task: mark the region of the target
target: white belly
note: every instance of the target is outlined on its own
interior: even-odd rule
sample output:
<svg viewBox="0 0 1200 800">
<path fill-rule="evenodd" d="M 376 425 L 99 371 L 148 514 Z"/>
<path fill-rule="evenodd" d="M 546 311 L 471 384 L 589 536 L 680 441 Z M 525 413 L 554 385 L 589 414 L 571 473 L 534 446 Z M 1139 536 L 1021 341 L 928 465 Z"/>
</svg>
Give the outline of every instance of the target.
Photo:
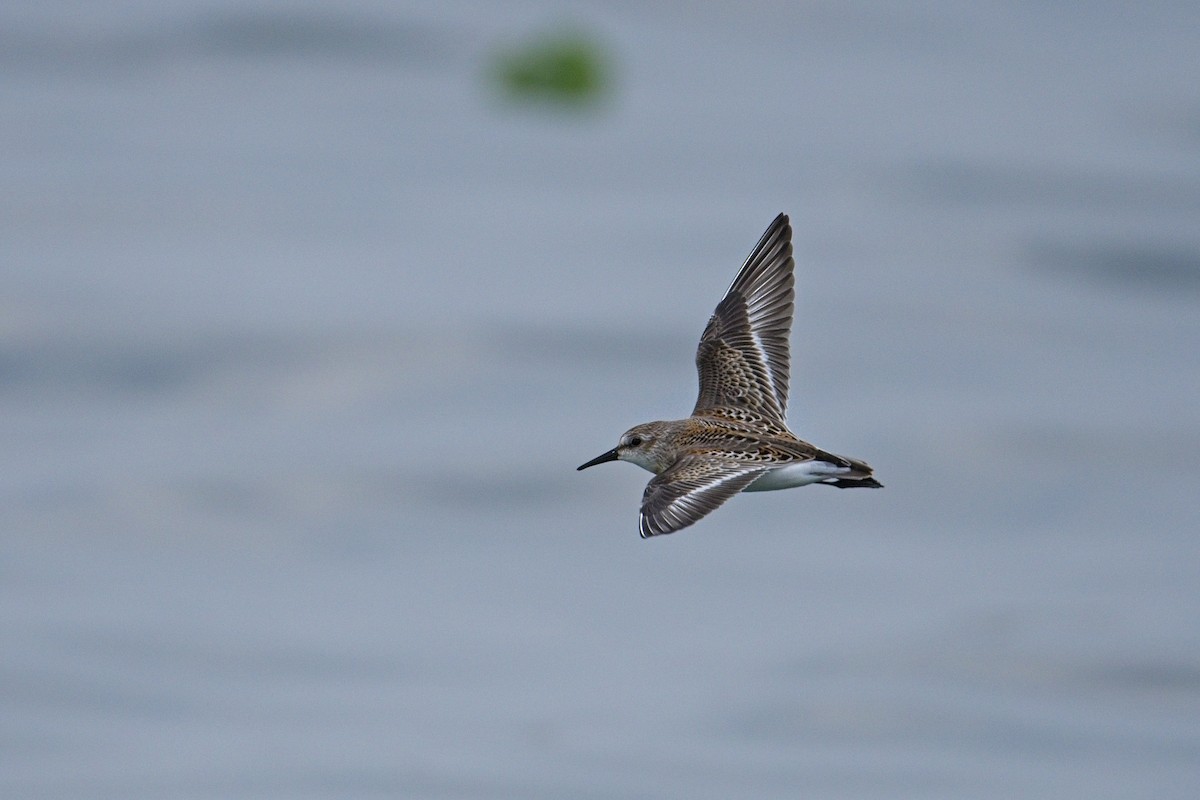
<svg viewBox="0 0 1200 800">
<path fill-rule="evenodd" d="M 749 492 L 779 490 L 807 485 L 848 473 L 850 468 L 841 467 L 822 461 L 809 461 L 783 466 L 772 470 L 761 476 L 743 491 Z"/>
</svg>

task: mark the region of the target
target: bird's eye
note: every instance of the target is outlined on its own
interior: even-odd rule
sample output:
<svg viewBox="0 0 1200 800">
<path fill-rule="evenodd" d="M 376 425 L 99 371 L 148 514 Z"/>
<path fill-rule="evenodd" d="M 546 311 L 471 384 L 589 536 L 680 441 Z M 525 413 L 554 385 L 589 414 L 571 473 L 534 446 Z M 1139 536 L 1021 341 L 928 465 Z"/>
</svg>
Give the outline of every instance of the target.
<svg viewBox="0 0 1200 800">
<path fill-rule="evenodd" d="M 636 447 L 641 445 L 643 440 L 640 436 L 635 436 L 630 438 L 629 442 L 628 442 L 630 446 Z"/>
</svg>

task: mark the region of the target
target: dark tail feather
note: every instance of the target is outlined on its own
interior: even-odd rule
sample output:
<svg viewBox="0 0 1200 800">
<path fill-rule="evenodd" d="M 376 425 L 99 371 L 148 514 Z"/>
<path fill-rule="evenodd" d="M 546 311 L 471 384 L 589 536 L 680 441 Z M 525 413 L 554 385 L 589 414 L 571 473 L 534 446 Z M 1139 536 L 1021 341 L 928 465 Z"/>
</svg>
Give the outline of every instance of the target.
<svg viewBox="0 0 1200 800">
<path fill-rule="evenodd" d="M 822 484 L 841 488 L 880 488 L 884 486 L 872 476 L 873 469 L 866 462 L 856 459 L 822 452 L 819 457 L 840 466 L 849 467 L 850 471 L 843 477 L 832 477 L 819 482 Z"/>
<path fill-rule="evenodd" d="M 821 485 L 828 485 L 843 489 L 848 488 L 882 488 L 884 485 L 872 477 L 864 478 L 831 478 L 820 482 Z"/>
</svg>

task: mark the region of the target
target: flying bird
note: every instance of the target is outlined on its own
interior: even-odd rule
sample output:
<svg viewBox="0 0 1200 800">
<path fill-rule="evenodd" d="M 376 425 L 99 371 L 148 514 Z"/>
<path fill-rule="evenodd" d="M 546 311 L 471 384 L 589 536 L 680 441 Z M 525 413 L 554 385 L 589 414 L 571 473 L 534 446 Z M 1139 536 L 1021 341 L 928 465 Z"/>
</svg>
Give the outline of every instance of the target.
<svg viewBox="0 0 1200 800">
<path fill-rule="evenodd" d="M 739 492 L 779 490 L 812 484 L 849 488 L 882 488 L 867 462 L 827 452 L 793 435 L 785 421 L 789 387 L 790 359 L 789 339 L 794 307 L 794 265 L 789 217 L 779 214 L 752 251 L 707 324 L 698 347 L 699 396 L 689 419 L 647 422 L 625 431 L 616 447 L 580 466 L 579 470 L 610 461 L 628 461 L 654 473 L 643 494 L 639 518 L 640 535 L 644 538 L 671 533 L 693 524 Z"/>
</svg>

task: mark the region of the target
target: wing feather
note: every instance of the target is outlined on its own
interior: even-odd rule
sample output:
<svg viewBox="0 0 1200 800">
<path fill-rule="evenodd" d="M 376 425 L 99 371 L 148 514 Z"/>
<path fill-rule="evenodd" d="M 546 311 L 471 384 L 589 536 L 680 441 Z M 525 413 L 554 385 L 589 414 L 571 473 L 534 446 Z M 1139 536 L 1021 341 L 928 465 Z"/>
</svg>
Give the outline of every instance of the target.
<svg viewBox="0 0 1200 800">
<path fill-rule="evenodd" d="M 639 520 L 640 532 L 643 538 L 675 532 L 696 522 L 748 486 L 768 470 L 761 466 L 691 454 L 684 456 L 649 482 L 644 493 Z"/>
<path fill-rule="evenodd" d="M 720 407 L 744 408 L 756 411 L 782 423 L 786 413 L 790 372 L 790 335 L 794 306 L 794 265 L 791 242 L 791 229 L 788 217 L 780 213 L 766 231 L 744 264 L 711 318 L 701 338 L 696 359 L 699 376 L 699 395 L 693 414 Z"/>
</svg>

